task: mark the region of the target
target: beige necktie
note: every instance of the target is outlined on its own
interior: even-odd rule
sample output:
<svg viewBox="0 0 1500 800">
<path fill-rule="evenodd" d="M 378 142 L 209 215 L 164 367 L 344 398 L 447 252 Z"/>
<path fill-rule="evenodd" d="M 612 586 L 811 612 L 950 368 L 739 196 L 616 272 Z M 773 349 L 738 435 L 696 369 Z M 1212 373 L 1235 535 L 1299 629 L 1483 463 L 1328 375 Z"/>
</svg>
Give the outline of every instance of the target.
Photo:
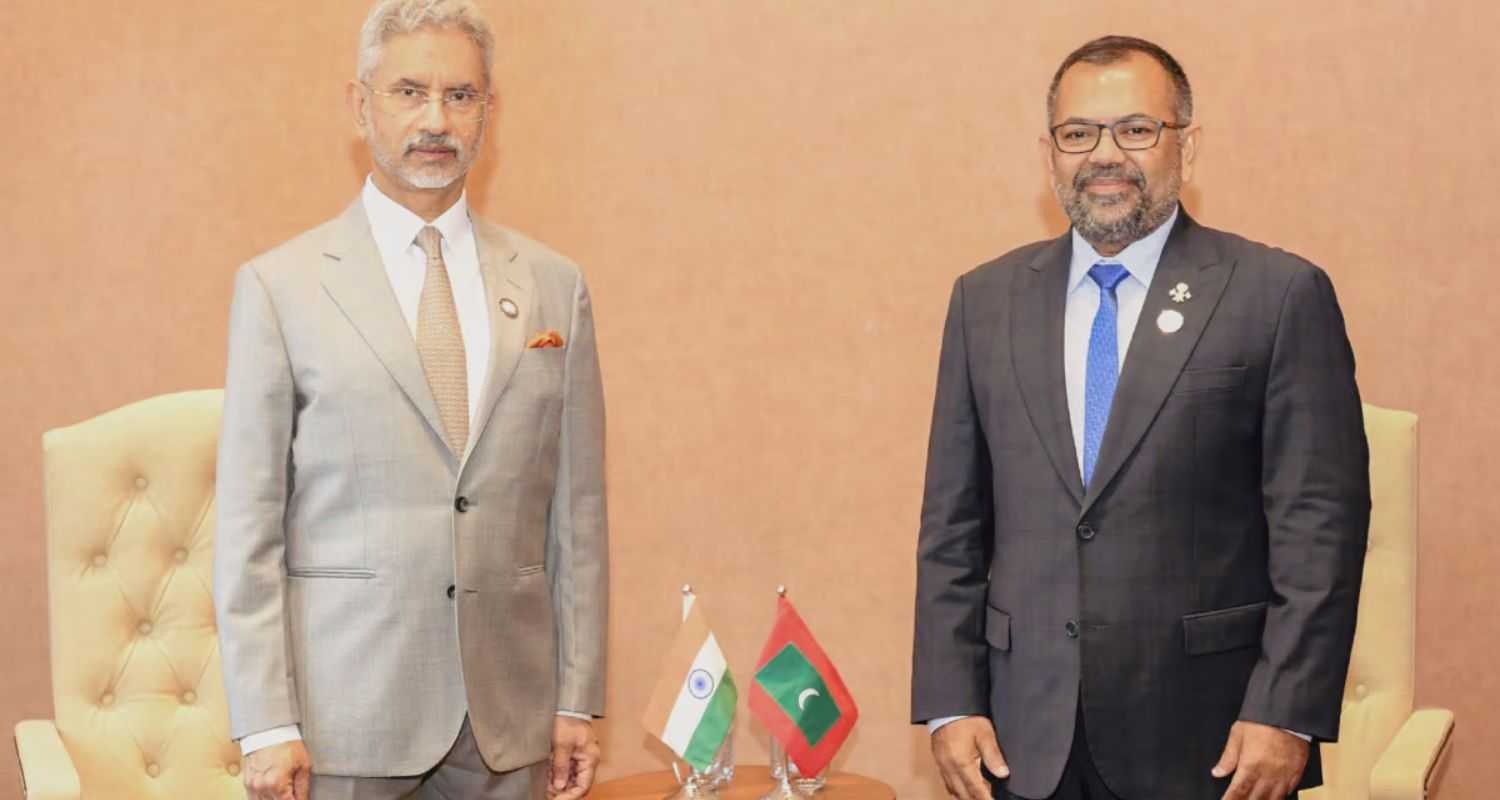
<svg viewBox="0 0 1500 800">
<path fill-rule="evenodd" d="M 418 309 L 416 342 L 421 362 L 438 409 L 448 446 L 460 458 L 466 448 L 469 432 L 469 421 L 466 356 L 450 280 L 441 252 L 441 233 L 433 226 L 424 226 L 417 236 L 417 244 L 427 257 L 426 271 Z"/>
</svg>

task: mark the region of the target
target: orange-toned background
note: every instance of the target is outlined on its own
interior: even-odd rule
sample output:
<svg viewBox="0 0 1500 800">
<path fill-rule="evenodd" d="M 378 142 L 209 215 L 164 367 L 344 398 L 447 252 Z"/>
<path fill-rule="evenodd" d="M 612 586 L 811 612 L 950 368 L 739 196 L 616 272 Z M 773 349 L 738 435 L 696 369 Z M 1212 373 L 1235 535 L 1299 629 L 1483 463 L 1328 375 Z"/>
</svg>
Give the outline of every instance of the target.
<svg viewBox="0 0 1500 800">
<path fill-rule="evenodd" d="M 676 615 L 678 584 L 694 582 L 736 669 L 747 676 L 772 612 L 773 587 L 785 581 L 861 701 L 863 717 L 839 764 L 886 779 L 905 797 L 939 797 L 920 731 L 906 725 L 914 538 L 939 330 L 952 277 L 1010 247 L 1062 230 L 1035 157 L 1045 85 L 1056 62 L 1078 42 L 1109 31 L 1157 39 L 1179 55 L 1194 82 L 1206 146 L 1187 204 L 1201 220 L 1301 252 L 1331 271 L 1345 307 L 1367 399 L 1422 415 L 1420 702 L 1454 707 L 1459 723 L 1448 797 L 1485 797 L 1500 778 L 1487 744 L 1500 740 L 1494 586 L 1500 562 L 1491 506 L 1500 437 L 1494 240 L 1500 167 L 1491 140 L 1500 124 L 1490 32 L 1500 27 L 1495 3 L 1262 2 L 1225 9 L 1172 2 L 1003 4 L 992 0 L 510 0 L 491 3 L 502 45 L 497 67 L 505 106 L 470 194 L 477 209 L 553 244 L 585 265 L 595 298 L 609 404 L 614 576 L 606 777 L 666 764 L 635 721 Z M 81 0 L 10 0 L 0 5 L 0 109 L 0 376 L 4 382 L 0 432 L 0 598 L 6 645 L 0 720 L 49 715 L 39 434 L 151 394 L 220 385 L 231 274 L 240 261 L 339 211 L 353 195 L 366 166 L 340 105 L 366 0 L 104 3 Z M 741 725 L 741 760 L 764 759 L 764 731 Z M 0 797 L 18 792 L 13 763 L 0 758 Z"/>
</svg>

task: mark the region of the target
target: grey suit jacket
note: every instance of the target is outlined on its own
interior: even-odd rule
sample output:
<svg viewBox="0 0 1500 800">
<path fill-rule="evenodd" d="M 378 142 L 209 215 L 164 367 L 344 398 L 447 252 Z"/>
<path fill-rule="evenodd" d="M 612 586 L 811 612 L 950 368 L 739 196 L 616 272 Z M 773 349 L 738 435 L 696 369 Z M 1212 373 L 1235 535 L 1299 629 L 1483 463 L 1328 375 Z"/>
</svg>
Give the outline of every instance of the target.
<svg viewBox="0 0 1500 800">
<path fill-rule="evenodd" d="M 416 774 L 434 765 L 452 744 L 467 711 L 486 764 L 501 772 L 546 756 L 557 709 L 603 713 L 607 575 L 603 398 L 588 291 L 575 265 L 543 246 L 476 217 L 474 227 L 492 329 L 490 364 L 466 453 L 456 458 L 443 443 L 439 418 L 410 332 L 384 271 L 361 204 L 357 200 L 343 215 L 247 263 L 238 273 L 231 315 L 224 413 L 218 464 L 214 595 L 233 738 L 297 722 L 318 773 L 369 776 Z M 527 349 L 529 337 L 550 328 L 563 334 L 565 348 Z M 514 319 L 500 310 L 502 297 L 520 311 Z"/>
<path fill-rule="evenodd" d="M 1170 235 L 1125 359 L 1092 481 L 1085 491 L 1079 474 L 1064 387 L 1063 316 L 1071 238 L 1027 245 L 957 280 L 943 338 L 920 533 L 912 696 L 914 721 L 967 713 L 991 716 L 1012 771 L 1009 790 L 1025 798 L 1052 794 L 1064 767 L 1080 706 L 1091 754 L 1103 779 L 1119 795 L 1132 798 L 1218 798 L 1228 783 L 1209 777 L 1234 720 L 1250 720 L 1306 733 L 1324 741 L 1335 739 L 1354 628 L 1369 514 L 1368 457 L 1351 350 L 1331 284 L 1321 269 L 1293 255 L 1197 225 L 1184 211 Z M 1184 317 L 1180 330 L 1159 330 L 1155 320 L 1168 309 Z M 1315 747 L 1303 786 L 1321 780 Z M 1168 289 L 1186 283 L 1193 297 L 1178 304 Z"/>
</svg>

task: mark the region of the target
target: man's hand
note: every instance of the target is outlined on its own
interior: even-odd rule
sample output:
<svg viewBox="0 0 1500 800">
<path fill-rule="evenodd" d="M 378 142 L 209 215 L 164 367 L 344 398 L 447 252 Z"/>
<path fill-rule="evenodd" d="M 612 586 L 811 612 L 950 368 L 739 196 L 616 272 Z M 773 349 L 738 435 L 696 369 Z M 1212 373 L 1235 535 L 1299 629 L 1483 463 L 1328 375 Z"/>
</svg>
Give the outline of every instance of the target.
<svg viewBox="0 0 1500 800">
<path fill-rule="evenodd" d="M 1279 728 L 1254 722 L 1238 721 L 1231 728 L 1226 746 L 1212 773 L 1215 778 L 1223 778 L 1233 773 L 1233 780 L 1222 800 L 1283 800 L 1291 795 L 1297 786 L 1309 756 L 1310 743 Z"/>
<path fill-rule="evenodd" d="M 243 780 L 249 800 L 309 800 L 310 758 L 302 740 L 293 740 L 255 751 L 244 757 Z"/>
<path fill-rule="evenodd" d="M 985 717 L 973 716 L 956 720 L 943 726 L 931 734 L 931 745 L 934 757 L 949 795 L 960 800 L 992 800 L 991 788 L 980 769 L 981 762 L 997 778 L 1009 777 L 1009 770 L 999 746 L 991 721 Z"/>
<path fill-rule="evenodd" d="M 554 722 L 548 780 L 547 794 L 555 800 L 577 800 L 585 795 L 592 786 L 601 751 L 591 723 L 587 720 L 561 715 L 557 715 Z"/>
</svg>

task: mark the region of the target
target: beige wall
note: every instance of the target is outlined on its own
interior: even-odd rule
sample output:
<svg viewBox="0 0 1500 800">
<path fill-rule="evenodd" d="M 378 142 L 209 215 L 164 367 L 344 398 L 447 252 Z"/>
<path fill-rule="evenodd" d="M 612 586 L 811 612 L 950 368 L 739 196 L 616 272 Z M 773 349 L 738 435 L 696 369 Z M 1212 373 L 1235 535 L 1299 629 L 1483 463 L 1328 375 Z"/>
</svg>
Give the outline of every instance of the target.
<svg viewBox="0 0 1500 800">
<path fill-rule="evenodd" d="M 1492 44 L 1500 10 L 1486 2 L 1266 2 L 1210 11 L 1210 3 L 1002 3 L 991 0 L 517 0 L 491 3 L 501 30 L 504 107 L 487 163 L 470 185 L 478 209 L 552 243 L 585 265 L 595 297 L 608 394 L 615 565 L 606 777 L 665 764 L 637 724 L 658 652 L 673 629 L 678 584 L 694 582 L 739 674 L 747 677 L 772 612 L 773 586 L 784 581 L 859 698 L 864 715 L 839 765 L 885 778 L 907 797 L 938 797 L 920 732 L 906 725 L 914 537 L 940 322 L 954 275 L 1011 247 L 1061 230 L 1034 153 L 1045 83 L 1071 46 L 1102 32 L 1131 32 L 1161 41 L 1178 55 L 1194 80 L 1206 146 L 1188 205 L 1203 221 L 1300 252 L 1331 271 L 1345 306 L 1366 399 L 1423 416 L 1420 702 L 1454 707 L 1459 723 L 1448 797 L 1482 797 L 1500 778 L 1485 743 L 1500 740 L 1493 591 L 1500 555 L 1489 507 L 1500 439 L 1500 363 L 1486 346 L 1495 333 L 1495 186 L 1500 185 Z M 6 649 L 0 720 L 49 715 L 38 448 L 41 432 L 151 394 L 220 384 L 231 272 L 240 261 L 343 208 L 365 167 L 339 105 L 365 0 L 241 3 L 10 0 L 0 6 L 4 123 L 0 128 L 0 371 L 3 380 L 0 577 Z M 740 727 L 742 761 L 763 760 L 763 730 Z M 16 790 L 12 764 L 0 758 L 0 797 Z"/>
</svg>

